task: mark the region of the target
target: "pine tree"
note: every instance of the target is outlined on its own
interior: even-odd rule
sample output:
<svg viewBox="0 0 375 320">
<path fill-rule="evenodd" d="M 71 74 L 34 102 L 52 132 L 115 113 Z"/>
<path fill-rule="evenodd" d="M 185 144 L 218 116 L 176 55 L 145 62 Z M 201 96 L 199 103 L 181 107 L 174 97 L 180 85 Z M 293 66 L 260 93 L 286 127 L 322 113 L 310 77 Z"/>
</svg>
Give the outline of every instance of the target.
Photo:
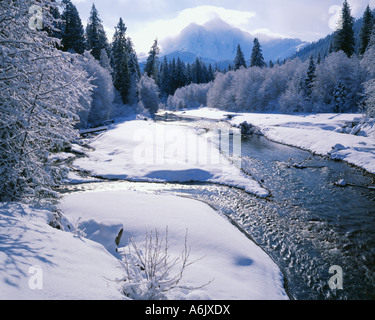
<svg viewBox="0 0 375 320">
<path fill-rule="evenodd" d="M 108 42 L 101 19 L 99 18 L 99 14 L 94 4 L 93 3 L 90 15 L 89 20 L 86 27 L 86 49 L 90 51 L 93 56 L 98 60 L 100 60 L 101 52 L 102 48 L 108 50 L 109 46 L 108 47 Z"/>
<path fill-rule="evenodd" d="M 355 51 L 355 40 L 353 27 L 354 25 L 354 19 L 351 15 L 351 10 L 347 0 L 345 0 L 343 5 L 341 17 L 340 25 L 334 36 L 334 43 L 333 47 L 334 51 L 343 51 L 349 58 L 353 55 Z"/>
<path fill-rule="evenodd" d="M 186 67 L 183 61 L 178 57 L 176 65 L 176 79 L 177 83 L 176 84 L 177 88 L 179 88 L 183 87 L 187 84 L 186 71 Z"/>
<path fill-rule="evenodd" d="M 159 86 L 161 95 L 166 99 L 170 94 L 171 93 L 170 86 L 171 79 L 169 78 L 171 77 L 169 68 L 169 64 L 166 56 L 164 56 L 163 62 L 162 62 L 160 67 L 159 82 Z"/>
<path fill-rule="evenodd" d="M 333 111 L 337 113 L 342 113 L 345 108 L 346 98 L 347 94 L 345 86 L 341 80 L 338 80 L 336 87 L 335 87 L 333 95 L 334 109 Z"/>
<path fill-rule="evenodd" d="M 113 75 L 114 85 L 120 94 L 123 103 L 126 104 L 128 103 L 128 98 L 131 81 L 131 75 L 129 67 L 129 63 L 130 57 L 128 50 L 128 44 L 126 34 L 127 29 L 121 17 L 117 26 L 116 26 L 112 44 L 113 70 Z"/>
<path fill-rule="evenodd" d="M 61 38 L 62 50 L 82 54 L 85 50 L 85 44 L 84 29 L 77 9 L 75 5 L 69 0 L 62 0 L 65 6 L 61 17 L 62 21 L 62 27 Z"/>
<path fill-rule="evenodd" d="M 159 64 L 159 60 L 158 56 L 160 52 L 160 50 L 158 46 L 158 41 L 156 38 L 149 52 L 145 68 L 144 70 L 148 77 L 151 77 L 155 80 L 156 84 L 158 82 Z"/>
<path fill-rule="evenodd" d="M 104 49 L 102 49 L 101 52 L 101 54 L 99 62 L 101 66 L 102 67 L 108 71 L 111 75 L 113 74 L 113 70 L 111 66 L 111 63 L 106 50 Z"/>
<path fill-rule="evenodd" d="M 308 100 L 312 99 L 311 98 L 314 81 L 316 76 L 315 71 L 316 73 L 316 66 L 312 55 L 310 58 L 309 64 L 303 86 L 305 97 Z"/>
<path fill-rule="evenodd" d="M 61 40 L 62 38 L 62 26 L 61 15 L 59 9 L 60 4 L 57 3 L 56 0 L 51 0 L 54 6 L 50 6 L 49 9 L 48 9 L 53 19 L 50 24 L 48 21 L 44 21 L 48 23 L 44 23 L 43 28 L 48 34 L 51 37 L 56 38 Z"/>
<path fill-rule="evenodd" d="M 252 53 L 250 63 L 250 67 L 258 67 L 262 68 L 266 66 L 262 53 L 261 45 L 260 44 L 258 39 L 256 37 L 254 40 L 254 45 L 252 51 Z"/>
<path fill-rule="evenodd" d="M 246 68 L 247 67 L 244 55 L 241 48 L 240 44 L 238 44 L 237 49 L 236 58 L 235 56 L 234 63 L 234 70 L 238 70 L 242 67 Z"/>
<path fill-rule="evenodd" d="M 364 54 L 369 44 L 373 28 L 375 24 L 375 20 L 370 8 L 369 5 L 368 5 L 364 13 L 363 19 L 363 23 L 360 35 L 360 45 L 359 52 L 362 56 Z"/>
</svg>

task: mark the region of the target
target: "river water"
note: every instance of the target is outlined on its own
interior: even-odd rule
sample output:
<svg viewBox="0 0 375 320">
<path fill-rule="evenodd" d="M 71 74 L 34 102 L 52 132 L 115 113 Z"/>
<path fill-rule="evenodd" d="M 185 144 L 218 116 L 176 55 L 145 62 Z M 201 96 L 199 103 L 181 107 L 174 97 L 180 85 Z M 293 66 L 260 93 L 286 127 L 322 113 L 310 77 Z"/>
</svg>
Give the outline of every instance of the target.
<svg viewBox="0 0 375 320">
<path fill-rule="evenodd" d="M 271 142 L 260 135 L 242 137 L 242 170 L 260 182 L 272 195 L 268 198 L 258 198 L 239 189 L 206 183 L 163 184 L 116 181 L 67 186 L 65 191 L 71 192 L 89 190 L 124 190 L 135 189 L 153 193 L 166 192 L 203 201 L 226 215 L 270 256 L 281 269 L 285 277 L 285 287 L 291 299 L 304 300 L 318 300 L 335 299 L 354 300 L 375 299 L 375 191 L 366 187 L 375 183 L 375 176 L 343 162 L 338 162 L 295 148 Z M 201 120 L 197 121 L 189 119 L 185 121 L 173 121 L 173 124 L 187 125 L 214 130 L 229 126 L 225 123 Z M 332 277 L 342 280 L 342 287 L 333 288 L 328 284 Z M 341 187 L 335 183 L 343 178 L 347 183 L 347 187 Z M 343 273 L 329 273 L 332 266 Z"/>
</svg>

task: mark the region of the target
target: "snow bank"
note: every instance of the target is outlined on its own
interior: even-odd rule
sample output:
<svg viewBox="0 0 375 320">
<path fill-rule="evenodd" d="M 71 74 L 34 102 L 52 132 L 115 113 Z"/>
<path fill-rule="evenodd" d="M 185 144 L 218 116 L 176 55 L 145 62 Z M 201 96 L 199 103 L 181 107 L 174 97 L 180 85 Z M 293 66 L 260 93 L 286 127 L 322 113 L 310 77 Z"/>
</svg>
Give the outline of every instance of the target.
<svg viewBox="0 0 375 320">
<path fill-rule="evenodd" d="M 63 220 L 64 231 L 54 229 L 48 225 L 52 214 L 48 210 L 34 209 L 24 205 L 4 203 L 0 204 L 0 299 L 13 300 L 99 300 L 117 300 L 126 298 L 120 292 L 121 283 L 117 281 L 125 276 L 125 271 L 120 265 L 116 251 L 115 239 L 122 227 L 124 231 L 119 247 L 126 246 L 131 235 L 141 248 L 147 232 L 158 230 L 162 235 L 168 225 L 169 254 L 173 257 L 179 256 L 183 250 L 186 230 L 188 230 L 188 244 L 191 248 L 190 262 L 200 259 L 186 269 L 181 285 L 192 287 L 199 287 L 213 280 L 209 285 L 197 290 L 175 289 L 169 292 L 167 298 L 176 300 L 189 299 L 241 300 L 245 299 L 254 300 L 284 300 L 288 299 L 283 287 L 283 277 L 279 269 L 264 252 L 224 218 L 208 206 L 198 201 L 166 195 L 141 194 L 134 191 L 80 192 L 65 196 L 60 206 L 66 216 Z M 78 226 L 87 236 L 78 238 L 75 232 L 69 232 Z"/>
<path fill-rule="evenodd" d="M 122 272 L 118 260 L 107 252 L 103 246 L 88 239 L 77 239 L 72 233 L 60 231 L 52 228 L 48 224 L 50 212 L 45 210 L 33 209 L 27 206 L 14 203 L 0 203 L 0 237 L 1 241 L 0 254 L 0 299 L 19 300 L 73 300 L 122 299 L 116 283 L 110 280 L 122 277 Z"/>
<path fill-rule="evenodd" d="M 148 121 L 128 121 L 114 126 L 107 132 L 96 138 L 90 145 L 95 151 L 87 153 L 87 158 L 78 159 L 73 163 L 77 169 L 90 171 L 93 175 L 109 179 L 120 179 L 134 181 L 167 182 L 167 181 L 178 182 L 203 181 L 238 187 L 258 196 L 264 197 L 269 195 L 268 191 L 263 188 L 254 180 L 240 170 L 240 165 L 236 166 L 233 162 L 224 157 L 207 136 L 192 128 L 172 125 L 165 125 Z"/>
<path fill-rule="evenodd" d="M 360 167 L 372 173 L 375 173 L 375 152 L 374 125 L 362 126 L 360 132 L 354 125 L 362 120 L 361 114 L 317 114 L 295 115 L 278 114 L 238 113 L 230 113 L 233 117 L 229 120 L 232 125 L 238 125 L 245 121 L 259 128 L 261 133 L 270 140 L 304 149 L 320 155 L 329 156 L 333 159 L 345 161 L 352 164 Z M 184 114 L 191 116 L 204 117 L 215 119 L 225 119 L 229 112 L 213 109 L 203 108 L 194 110 L 185 111 Z M 357 135 L 352 135 L 353 131 L 356 131 Z"/>
<path fill-rule="evenodd" d="M 127 246 L 130 235 L 134 237 L 137 244 L 142 246 L 147 232 L 158 230 L 162 235 L 168 226 L 169 253 L 173 256 L 179 256 L 184 248 L 184 238 L 188 229 L 188 243 L 191 247 L 190 261 L 199 260 L 187 268 L 181 286 L 198 287 L 212 280 L 214 281 L 203 288 L 191 292 L 181 289 L 177 289 L 168 293 L 168 299 L 212 299 L 216 300 L 271 299 L 288 299 L 283 287 L 283 277 L 279 269 L 269 257 L 255 244 L 244 235 L 225 218 L 203 203 L 193 200 L 162 194 L 155 195 L 138 193 L 134 191 L 106 191 L 96 192 L 77 193 L 66 196 L 61 203 L 61 208 L 69 220 L 80 220 L 80 228 L 85 229 L 88 238 L 103 244 L 109 252 L 116 255 L 115 239 L 122 227 L 124 231 L 119 247 Z"/>
</svg>

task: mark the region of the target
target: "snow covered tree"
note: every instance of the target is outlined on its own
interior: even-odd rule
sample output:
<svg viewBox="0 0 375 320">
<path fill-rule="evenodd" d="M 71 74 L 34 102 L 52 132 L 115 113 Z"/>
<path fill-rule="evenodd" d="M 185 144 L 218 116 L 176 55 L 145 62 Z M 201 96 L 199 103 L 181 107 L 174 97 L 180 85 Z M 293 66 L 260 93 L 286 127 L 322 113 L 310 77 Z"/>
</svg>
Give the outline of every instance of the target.
<svg viewBox="0 0 375 320">
<path fill-rule="evenodd" d="M 362 84 L 364 80 L 365 73 L 357 56 L 353 55 L 350 59 L 343 51 L 333 53 L 323 60 L 321 64 L 317 66 L 315 84 L 313 88 L 312 97 L 313 102 L 315 105 L 315 111 L 322 112 L 333 112 L 335 107 L 334 98 L 334 93 L 337 89 L 336 87 L 340 80 L 345 87 L 347 93 L 344 106 L 340 112 L 357 112 L 358 110 L 359 104 L 362 98 L 363 88 Z"/>
<path fill-rule="evenodd" d="M 84 69 L 88 74 L 91 80 L 90 81 L 94 88 L 92 92 L 91 99 L 92 100 L 88 110 L 84 110 L 80 113 L 81 119 L 81 124 L 83 127 L 86 123 L 92 125 L 99 125 L 108 120 L 109 120 L 112 114 L 112 109 L 114 98 L 114 87 L 112 81 L 112 77 L 108 70 L 103 68 L 97 60 L 86 50 L 82 58 L 82 64 Z"/>
<path fill-rule="evenodd" d="M 90 15 L 89 20 L 86 27 L 86 49 L 91 52 L 95 59 L 100 60 L 101 52 L 102 49 L 108 50 L 108 42 L 101 19 L 99 18 L 99 14 L 94 4 L 93 3 Z"/>
<path fill-rule="evenodd" d="M 81 107 L 81 100 L 89 100 L 92 87 L 87 78 L 87 74 L 81 69 L 76 61 L 77 56 L 69 53 L 64 53 L 56 48 L 56 39 L 50 37 L 46 31 L 42 31 L 42 25 L 46 23 L 52 24 L 54 20 L 47 9 L 57 4 L 48 0 L 28 1 L 22 0 L 0 1 L 0 169 L 0 201 L 35 200 L 45 200 L 58 196 L 52 189 L 64 176 L 66 172 L 64 168 L 52 162 L 49 156 L 50 152 L 61 149 L 69 145 L 71 140 L 77 135 L 73 127 L 79 120 L 77 112 Z M 38 16 L 37 12 L 44 12 Z M 36 10 L 29 11 L 31 7 Z"/>
<path fill-rule="evenodd" d="M 333 95 L 333 101 L 334 107 L 333 111 L 337 113 L 342 113 L 345 107 L 347 94 L 346 89 L 344 83 L 339 79 L 334 90 Z"/>
<path fill-rule="evenodd" d="M 365 104 L 365 112 L 368 117 L 375 117 L 375 79 L 372 79 L 364 83 L 365 91 L 365 97 L 366 97 L 364 102 Z"/>
<path fill-rule="evenodd" d="M 335 33 L 334 38 L 334 51 L 343 51 L 349 58 L 353 55 L 355 51 L 355 39 L 353 27 L 354 25 L 354 19 L 351 14 L 351 10 L 347 0 L 344 0 L 340 21 L 338 29 Z"/>
<path fill-rule="evenodd" d="M 364 54 L 369 44 L 372 32 L 375 23 L 375 19 L 369 6 L 368 4 L 364 13 L 363 18 L 363 23 L 360 35 L 360 45 L 359 52 L 362 56 Z"/>
<path fill-rule="evenodd" d="M 254 40 L 254 46 L 253 46 L 251 58 L 250 63 L 250 67 L 258 67 L 262 68 L 266 66 L 263 56 L 261 46 L 258 39 L 256 37 Z"/>
<path fill-rule="evenodd" d="M 106 50 L 104 49 L 102 49 L 101 52 L 101 54 L 99 62 L 102 67 L 102 68 L 106 69 L 109 73 L 110 74 L 112 75 L 113 71 L 112 66 L 111 68 L 111 63 L 110 58 L 109 58 Z"/>
<path fill-rule="evenodd" d="M 314 60 L 314 59 L 311 55 L 309 62 L 309 64 L 305 80 L 304 81 L 304 93 L 307 100 L 309 100 L 311 99 L 313 84 L 314 86 L 314 81 L 316 76 L 315 74 L 316 70 L 316 66 Z"/>
<path fill-rule="evenodd" d="M 47 32 L 49 36 L 58 39 L 62 40 L 62 29 L 63 25 L 62 24 L 61 15 L 59 10 L 59 6 L 56 4 L 56 0 L 51 0 L 51 1 L 54 5 L 53 7 L 49 7 L 49 11 L 53 19 L 49 24 L 45 23 L 43 26 L 43 30 Z"/>
<path fill-rule="evenodd" d="M 61 38 L 62 50 L 82 54 L 85 50 L 85 45 L 84 30 L 78 11 L 73 3 L 69 0 L 63 0 L 64 8 L 61 19 L 62 19 L 62 27 Z"/>
<path fill-rule="evenodd" d="M 366 72 L 366 78 L 363 83 L 365 91 L 364 98 L 365 113 L 370 117 L 375 117 L 375 27 L 374 25 L 372 35 L 370 39 L 369 44 L 361 62 L 363 67 Z"/>
<path fill-rule="evenodd" d="M 177 89 L 174 95 L 170 95 L 167 102 L 168 109 L 175 110 L 186 108 L 196 108 L 207 105 L 207 94 L 209 90 L 212 86 L 212 82 L 207 84 L 191 84 L 187 86 L 183 87 Z"/>
<path fill-rule="evenodd" d="M 159 89 L 154 79 L 144 74 L 141 78 L 138 84 L 138 89 L 139 101 L 140 107 L 145 109 L 149 111 L 152 118 L 158 110 L 159 106 Z"/>
<path fill-rule="evenodd" d="M 155 81 L 156 82 L 158 82 L 159 70 L 159 59 L 158 57 L 160 52 L 160 48 L 158 46 L 158 41 L 159 40 L 155 39 L 153 44 L 149 52 L 149 53 L 144 70 L 144 71 L 148 77 L 152 77 Z"/>
<path fill-rule="evenodd" d="M 234 63 L 234 70 L 237 70 L 241 68 L 242 67 L 246 68 L 247 67 L 244 55 L 241 48 L 240 44 L 238 44 L 237 49 L 236 58 L 235 56 Z"/>
</svg>

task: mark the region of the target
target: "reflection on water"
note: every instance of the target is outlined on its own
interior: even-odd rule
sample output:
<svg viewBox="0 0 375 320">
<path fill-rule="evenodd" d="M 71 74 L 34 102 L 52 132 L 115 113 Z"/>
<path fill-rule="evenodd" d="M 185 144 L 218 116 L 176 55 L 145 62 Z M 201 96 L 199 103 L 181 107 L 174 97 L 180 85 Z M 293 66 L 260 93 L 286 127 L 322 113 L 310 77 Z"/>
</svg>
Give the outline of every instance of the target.
<svg viewBox="0 0 375 320">
<path fill-rule="evenodd" d="M 375 191 L 365 187 L 374 183 L 374 176 L 345 163 L 332 161 L 298 149 L 271 142 L 260 136 L 251 136 L 242 139 L 242 168 L 271 192 L 272 196 L 268 199 L 257 198 L 238 189 L 206 183 L 170 184 L 166 183 L 106 182 L 85 184 L 65 187 L 64 192 L 118 190 L 133 190 L 152 193 L 167 193 L 184 196 L 203 201 L 232 219 L 261 247 L 273 258 L 285 275 L 288 292 L 293 299 L 375 299 Z M 328 283 L 331 276 L 328 269 L 336 264 L 343 269 L 343 290 L 331 290 Z M 208 123 L 202 120 L 198 123 L 191 121 L 183 124 L 215 129 L 213 121 Z M 338 187 L 336 182 L 344 178 L 350 187 Z M 220 127 L 228 125 L 221 123 Z"/>
</svg>

